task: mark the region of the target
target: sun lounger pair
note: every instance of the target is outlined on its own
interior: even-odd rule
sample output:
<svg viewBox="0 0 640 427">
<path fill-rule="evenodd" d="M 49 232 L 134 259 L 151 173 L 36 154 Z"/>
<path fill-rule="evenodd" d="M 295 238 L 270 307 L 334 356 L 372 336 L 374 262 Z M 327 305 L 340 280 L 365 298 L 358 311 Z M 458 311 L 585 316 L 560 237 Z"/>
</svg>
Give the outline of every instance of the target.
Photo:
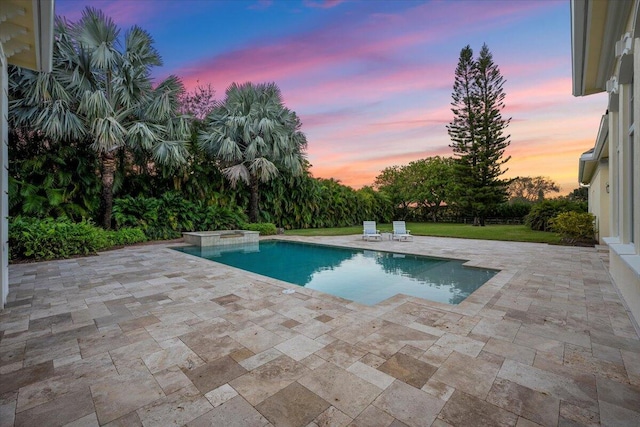
<svg viewBox="0 0 640 427">
<path fill-rule="evenodd" d="M 405 221 L 393 221 L 393 230 L 392 239 L 400 241 L 407 241 L 413 237 L 410 233 L 410 231 L 406 229 Z M 376 226 L 376 221 L 363 221 L 363 234 L 362 236 L 363 240 L 367 240 L 371 239 L 382 240 L 382 236 Z"/>
</svg>

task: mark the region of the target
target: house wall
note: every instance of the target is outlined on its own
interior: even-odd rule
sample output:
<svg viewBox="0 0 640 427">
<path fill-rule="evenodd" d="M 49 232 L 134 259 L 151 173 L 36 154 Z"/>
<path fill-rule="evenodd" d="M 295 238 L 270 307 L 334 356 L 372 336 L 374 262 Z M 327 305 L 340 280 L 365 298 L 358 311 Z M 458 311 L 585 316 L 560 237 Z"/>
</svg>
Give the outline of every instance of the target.
<svg viewBox="0 0 640 427">
<path fill-rule="evenodd" d="M 633 52 L 633 80 L 620 84 L 618 90 L 618 111 L 609 116 L 609 172 L 610 195 L 609 205 L 610 213 L 609 236 L 601 235 L 601 239 L 608 244 L 610 253 L 610 273 L 636 322 L 640 323 L 640 39 L 634 27 L 633 13 L 631 13 L 624 32 L 634 33 Z M 612 76 L 618 77 L 621 69 L 621 58 L 617 57 L 612 68 L 614 72 Z M 601 205 L 606 202 L 601 198 L 592 202 Z M 596 185 L 601 188 L 602 178 L 599 183 L 592 182 L 592 186 Z M 613 44 L 610 49 L 616 49 Z"/>
<path fill-rule="evenodd" d="M 609 181 L 609 167 L 607 159 L 599 162 L 598 167 L 592 179 L 589 189 L 589 212 L 595 216 L 596 220 L 596 238 L 600 244 L 604 244 L 603 237 L 610 237 L 610 199 L 610 189 L 607 188 Z"/>
</svg>

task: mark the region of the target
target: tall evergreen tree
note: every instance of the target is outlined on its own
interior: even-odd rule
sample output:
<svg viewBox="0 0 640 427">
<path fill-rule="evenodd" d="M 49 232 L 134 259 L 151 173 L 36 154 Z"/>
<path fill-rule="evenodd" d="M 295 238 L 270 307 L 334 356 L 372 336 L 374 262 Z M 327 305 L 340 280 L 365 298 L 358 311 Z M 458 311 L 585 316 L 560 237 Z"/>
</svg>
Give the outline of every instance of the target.
<svg viewBox="0 0 640 427">
<path fill-rule="evenodd" d="M 511 157 L 503 158 L 504 153 L 510 142 L 509 135 L 503 134 L 511 120 L 502 118 L 501 111 L 504 107 L 504 99 L 506 95 L 503 88 L 505 81 L 486 44 L 482 48 L 477 60 L 473 60 L 473 52 L 469 45 L 462 49 L 455 73 L 454 89 L 452 95 L 452 110 L 455 119 L 447 126 L 452 142 L 451 146 L 456 157 L 457 198 L 462 208 L 474 216 L 474 224 L 483 225 L 487 214 L 494 206 L 506 200 L 508 180 L 503 180 L 499 178 L 505 171 L 501 168 Z"/>
</svg>

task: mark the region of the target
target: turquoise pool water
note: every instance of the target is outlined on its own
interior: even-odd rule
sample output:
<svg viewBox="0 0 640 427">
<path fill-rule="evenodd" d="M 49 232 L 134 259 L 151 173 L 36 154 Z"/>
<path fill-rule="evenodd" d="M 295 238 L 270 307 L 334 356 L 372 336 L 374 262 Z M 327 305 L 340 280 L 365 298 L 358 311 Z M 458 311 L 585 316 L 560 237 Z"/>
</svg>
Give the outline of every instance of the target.
<svg viewBox="0 0 640 427">
<path fill-rule="evenodd" d="M 283 241 L 262 241 L 256 244 L 221 247 L 199 247 L 193 246 L 174 248 L 179 251 L 259 274 L 320 291 L 364 304 L 373 305 L 399 293 L 450 304 L 458 304 L 498 272 L 493 270 L 463 267 L 464 261 L 433 258 L 411 255 Z"/>
</svg>

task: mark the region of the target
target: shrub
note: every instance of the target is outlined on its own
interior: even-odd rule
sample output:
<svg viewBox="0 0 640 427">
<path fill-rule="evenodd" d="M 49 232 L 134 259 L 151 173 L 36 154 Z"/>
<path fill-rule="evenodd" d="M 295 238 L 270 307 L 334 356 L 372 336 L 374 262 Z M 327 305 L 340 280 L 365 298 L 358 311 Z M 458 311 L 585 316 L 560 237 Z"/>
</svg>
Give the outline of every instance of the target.
<svg viewBox="0 0 640 427">
<path fill-rule="evenodd" d="M 203 204 L 199 206 L 199 211 L 201 219 L 197 222 L 201 230 L 211 230 L 234 229 L 238 228 L 245 223 L 247 219 L 246 215 L 238 207 L 234 208 L 215 205 L 210 205 L 208 206 Z"/>
<path fill-rule="evenodd" d="M 150 227 L 155 227 L 158 222 L 158 213 L 160 200 L 152 198 L 125 196 L 125 197 L 114 200 L 113 212 L 112 214 L 116 224 L 117 228 L 128 227 L 139 227 L 144 231 Z"/>
<path fill-rule="evenodd" d="M 59 258 L 65 258 L 75 255 L 86 255 L 97 252 L 110 246 L 110 240 L 107 233 L 103 230 L 84 220 L 79 223 L 74 223 L 65 217 L 55 219 L 49 218 L 44 219 L 26 218 L 18 217 L 10 222 L 9 239 L 10 255 L 11 259 L 21 258 L 39 260 L 47 260 Z"/>
<path fill-rule="evenodd" d="M 559 199 L 553 200 L 545 200 L 532 206 L 531 210 L 525 218 L 525 224 L 533 230 L 544 231 L 551 231 L 551 226 L 550 221 L 560 213 L 572 211 L 583 213 L 587 211 L 587 203 L 583 202 L 577 202 Z"/>
<path fill-rule="evenodd" d="M 41 219 L 17 217 L 11 220 L 9 227 L 9 237 L 10 259 L 48 260 L 62 258 L 66 258 L 77 255 L 87 255 L 119 245 L 135 243 L 146 240 L 142 230 L 128 228 L 116 231 L 106 231 L 84 220 L 76 224 L 66 217 Z"/>
<path fill-rule="evenodd" d="M 108 232 L 110 240 L 112 246 L 119 246 L 132 244 L 146 241 L 148 240 L 144 232 L 139 228 L 123 228 L 116 231 L 112 231 Z"/>
<path fill-rule="evenodd" d="M 517 201 L 513 201 L 508 203 L 503 203 L 496 206 L 495 212 L 492 212 L 491 215 L 494 215 L 499 218 L 506 219 L 522 219 L 526 217 L 530 212 L 532 207 L 532 203 Z"/>
<path fill-rule="evenodd" d="M 227 229 L 234 229 L 247 220 L 246 216 L 237 208 L 221 206 L 213 204 L 209 205 L 201 201 L 196 203 L 190 201 L 177 193 L 166 193 L 160 198 L 133 197 L 129 196 L 114 200 L 113 216 L 118 228 L 125 227 L 139 227 L 149 240 L 172 239 L 180 237 L 182 232 Z"/>
<path fill-rule="evenodd" d="M 568 243 L 585 242 L 593 243 L 595 233 L 594 224 L 595 217 L 590 213 L 583 213 L 572 211 L 568 212 L 564 212 L 559 214 L 551 220 L 551 226 L 553 231 L 562 235 L 564 240 Z"/>
<path fill-rule="evenodd" d="M 273 235 L 277 234 L 277 230 L 276 226 L 272 223 L 246 223 L 241 225 L 241 229 L 252 231 L 258 231 L 262 235 Z"/>
</svg>

